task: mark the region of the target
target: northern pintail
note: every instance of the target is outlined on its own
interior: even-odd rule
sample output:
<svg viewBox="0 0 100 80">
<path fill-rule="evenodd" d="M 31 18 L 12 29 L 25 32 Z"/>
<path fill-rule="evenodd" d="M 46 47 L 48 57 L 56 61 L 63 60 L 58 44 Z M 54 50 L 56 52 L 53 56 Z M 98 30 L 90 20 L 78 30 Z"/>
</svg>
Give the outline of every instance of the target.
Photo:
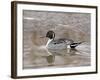
<svg viewBox="0 0 100 80">
<path fill-rule="evenodd" d="M 49 49 L 61 49 L 74 48 L 83 42 L 75 43 L 73 40 L 64 38 L 56 39 L 55 40 L 55 35 L 54 31 L 51 30 L 47 32 L 46 37 L 50 39 L 47 41 L 46 48 Z"/>
</svg>

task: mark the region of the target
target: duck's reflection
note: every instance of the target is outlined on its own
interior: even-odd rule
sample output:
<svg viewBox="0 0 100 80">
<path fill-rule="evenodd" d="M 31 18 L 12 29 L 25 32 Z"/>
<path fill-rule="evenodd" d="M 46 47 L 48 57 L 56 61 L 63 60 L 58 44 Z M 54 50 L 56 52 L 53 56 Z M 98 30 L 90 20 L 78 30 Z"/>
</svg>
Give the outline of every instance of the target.
<svg viewBox="0 0 100 80">
<path fill-rule="evenodd" d="M 80 52 L 76 49 L 71 49 L 59 50 L 55 50 L 49 49 L 47 50 L 49 54 L 50 53 L 52 54 L 48 56 L 46 56 L 46 60 L 49 64 L 50 65 L 48 66 L 53 65 L 54 61 L 55 63 L 56 57 L 57 56 L 61 57 L 59 58 L 64 57 L 62 58 L 72 56 L 78 55 L 76 54 Z"/>
<path fill-rule="evenodd" d="M 50 55 L 46 57 L 46 59 L 49 64 L 49 66 L 52 66 L 55 60 L 55 56 L 54 55 Z"/>
</svg>

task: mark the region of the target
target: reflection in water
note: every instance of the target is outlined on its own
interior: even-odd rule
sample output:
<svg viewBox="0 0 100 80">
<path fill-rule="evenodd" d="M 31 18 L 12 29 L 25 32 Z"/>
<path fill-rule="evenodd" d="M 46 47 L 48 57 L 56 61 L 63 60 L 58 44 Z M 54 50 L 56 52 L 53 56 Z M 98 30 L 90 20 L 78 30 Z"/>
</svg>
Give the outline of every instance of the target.
<svg viewBox="0 0 100 80">
<path fill-rule="evenodd" d="M 59 50 L 54 50 L 50 49 L 52 50 L 48 49 L 48 54 L 49 52 L 53 55 L 46 56 L 47 62 L 50 64 L 48 65 L 53 65 L 53 64 L 55 61 L 55 56 L 66 56 L 66 54 L 70 55 L 70 56 L 75 55 L 77 54 L 75 53 L 79 51 L 75 49 L 71 49 Z M 69 54 L 69 53 L 70 53 L 71 54 Z"/>
<path fill-rule="evenodd" d="M 62 55 L 66 54 L 64 55 L 69 54 L 69 55 L 72 54 L 77 54 L 75 53 L 79 51 L 76 49 L 68 49 L 60 50 L 56 50 L 48 49 L 49 52 L 53 54 L 51 55 L 59 54 L 57 55 Z"/>
<path fill-rule="evenodd" d="M 27 69 L 32 68 L 39 68 L 52 67 L 50 66 L 55 67 L 70 67 L 85 66 L 90 66 L 90 54 L 89 49 L 86 50 L 85 48 L 83 52 L 83 50 L 71 49 L 60 50 L 56 50 L 48 49 L 49 50 L 45 49 L 35 48 L 33 49 L 32 49 L 30 53 L 28 55 L 24 55 L 24 64 L 23 68 L 25 69 L 29 68 Z"/>
<path fill-rule="evenodd" d="M 53 54 L 46 57 L 47 61 L 50 65 L 54 62 L 55 62 L 55 56 L 60 56 L 61 57 L 66 56 L 70 55 L 68 56 L 72 56 L 77 55 L 78 51 L 77 49 L 71 49 L 59 50 L 51 50 L 53 49 L 49 50 L 51 49 L 47 50 L 51 53 Z"/>
<path fill-rule="evenodd" d="M 50 55 L 46 57 L 47 61 L 49 64 L 49 66 L 53 65 L 53 63 L 55 60 L 55 56 L 54 55 Z"/>
</svg>

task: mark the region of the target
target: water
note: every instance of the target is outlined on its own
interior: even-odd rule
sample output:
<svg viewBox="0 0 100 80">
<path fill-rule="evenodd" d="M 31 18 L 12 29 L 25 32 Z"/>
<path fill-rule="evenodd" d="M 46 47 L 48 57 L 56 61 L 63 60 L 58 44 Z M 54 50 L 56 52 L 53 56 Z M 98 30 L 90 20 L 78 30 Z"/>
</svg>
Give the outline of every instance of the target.
<svg viewBox="0 0 100 80">
<path fill-rule="evenodd" d="M 84 43 L 82 44 L 75 49 L 71 49 L 59 50 L 49 50 L 45 48 L 45 46 L 36 47 L 32 47 L 27 53 L 25 50 L 24 54 L 24 58 L 23 56 L 24 61 L 23 66 L 24 69 L 40 68 L 55 67 L 77 67 L 84 66 L 88 66 L 92 65 L 90 63 L 91 59 L 90 58 L 90 45 L 86 43 Z"/>
</svg>

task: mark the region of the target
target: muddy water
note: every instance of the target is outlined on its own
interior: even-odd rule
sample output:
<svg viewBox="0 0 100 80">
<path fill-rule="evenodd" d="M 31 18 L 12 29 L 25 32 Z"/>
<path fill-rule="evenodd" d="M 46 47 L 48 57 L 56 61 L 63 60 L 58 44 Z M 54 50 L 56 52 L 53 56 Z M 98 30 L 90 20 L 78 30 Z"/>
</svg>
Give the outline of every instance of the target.
<svg viewBox="0 0 100 80">
<path fill-rule="evenodd" d="M 90 56 L 90 45 L 88 43 L 84 43 L 82 44 L 75 49 L 71 49 L 59 50 L 49 50 L 44 47 L 46 46 L 35 47 L 35 46 L 29 49 L 27 47 L 27 51 L 25 51 L 26 49 L 24 48 L 24 52 L 23 63 L 23 68 L 26 69 L 39 68 L 54 67 L 74 67 L 85 66 L 89 66 L 91 65 L 90 62 L 91 61 Z"/>
</svg>

